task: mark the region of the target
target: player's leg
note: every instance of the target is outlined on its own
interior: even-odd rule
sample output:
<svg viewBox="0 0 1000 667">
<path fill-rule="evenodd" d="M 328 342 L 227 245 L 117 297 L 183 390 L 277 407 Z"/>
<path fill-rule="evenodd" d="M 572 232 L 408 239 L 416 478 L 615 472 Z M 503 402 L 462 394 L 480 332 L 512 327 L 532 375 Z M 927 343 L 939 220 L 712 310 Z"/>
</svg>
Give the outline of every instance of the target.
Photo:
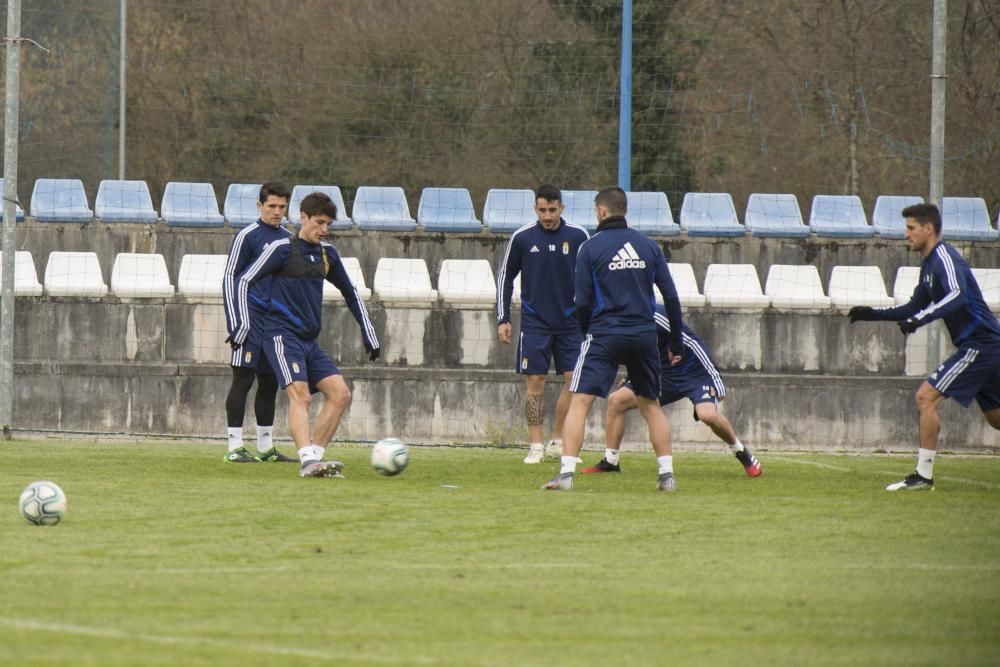
<svg viewBox="0 0 1000 667">
<path fill-rule="evenodd" d="M 257 436 L 257 459 L 266 462 L 297 462 L 296 458 L 286 456 L 277 450 L 273 443 L 273 427 L 277 394 L 279 389 L 277 378 L 270 372 L 262 372 L 263 363 L 258 366 L 256 378 L 257 382 L 257 388 L 254 402 Z"/>
<path fill-rule="evenodd" d="M 902 490 L 933 489 L 933 469 L 940 427 L 940 416 L 938 408 L 946 396 L 925 380 L 917 390 L 915 398 L 919 419 L 919 448 L 915 472 L 898 482 L 889 485 L 885 488 L 890 491 Z"/>
<path fill-rule="evenodd" d="M 550 439 L 546 445 L 546 449 L 545 453 L 547 457 L 553 458 L 561 456 L 562 444 L 562 434 L 571 399 L 571 394 L 569 390 L 569 385 L 572 378 L 572 371 L 568 371 L 563 374 L 563 381 L 559 396 L 557 401 L 554 421 Z"/>
<path fill-rule="evenodd" d="M 230 388 L 226 400 L 228 452 L 223 459 L 228 462 L 241 463 L 257 462 L 256 458 L 245 448 L 243 440 L 243 425 L 247 398 L 255 379 L 255 372 L 252 367 L 232 366 L 232 376 Z"/>
<path fill-rule="evenodd" d="M 626 414 L 638 407 L 638 401 L 628 382 L 624 382 L 620 387 L 608 396 L 605 426 L 605 443 L 606 447 L 604 456 L 596 465 L 585 468 L 580 471 L 584 474 L 591 474 L 609 472 L 620 472 L 619 455 L 620 446 L 624 436 Z"/>
<path fill-rule="evenodd" d="M 718 410 L 716 401 L 712 400 L 696 403 L 694 407 L 696 419 L 707 425 L 717 437 L 726 443 L 744 468 L 749 477 L 758 477 L 761 473 L 761 467 L 759 462 L 749 449 L 740 440 L 728 419 Z"/>
<path fill-rule="evenodd" d="M 314 444 L 326 447 L 332 440 L 338 428 L 344 414 L 352 399 L 352 394 L 341 374 L 335 374 L 327 377 L 317 383 L 316 387 L 324 396 L 324 404 L 317 418 L 314 434 Z"/>
<path fill-rule="evenodd" d="M 984 412 L 984 415 L 990 425 L 995 429 L 1000 430 L 1000 408 L 994 408 Z"/>
<path fill-rule="evenodd" d="M 586 418 L 596 396 L 582 393 L 572 393 L 563 431 L 563 448 L 560 463 L 560 471 L 557 476 L 541 487 L 547 490 L 571 490 L 573 486 L 573 479 L 579 454 L 584 440 Z"/>
<path fill-rule="evenodd" d="M 669 423 L 658 402 L 642 396 L 637 396 L 638 409 L 647 425 L 650 441 L 657 459 L 658 471 L 657 490 L 671 492 L 677 489 L 673 470 L 671 436 Z"/>
<path fill-rule="evenodd" d="M 529 437 L 529 453 L 524 459 L 524 463 L 529 464 L 541 463 L 544 458 L 543 427 L 543 410 L 545 379 L 545 375 L 526 375 L 525 415 Z"/>
<path fill-rule="evenodd" d="M 317 417 L 309 446 L 300 450 L 302 465 L 300 475 L 305 476 L 330 477 L 339 477 L 344 465 L 338 461 L 323 460 L 326 449 L 337 430 L 344 414 L 352 399 L 352 394 L 340 372 L 330 357 L 313 341 L 302 341 L 308 385 L 311 391 L 321 393 L 325 399 Z"/>
<path fill-rule="evenodd" d="M 561 457 L 562 441 L 562 432 L 570 402 L 570 395 L 569 386 L 572 380 L 573 373 L 583 340 L 582 335 L 574 332 L 561 334 L 552 337 L 552 354 L 556 371 L 563 376 L 563 384 L 556 405 L 556 412 L 551 437 L 546 446 L 546 456 L 552 458 Z"/>
</svg>

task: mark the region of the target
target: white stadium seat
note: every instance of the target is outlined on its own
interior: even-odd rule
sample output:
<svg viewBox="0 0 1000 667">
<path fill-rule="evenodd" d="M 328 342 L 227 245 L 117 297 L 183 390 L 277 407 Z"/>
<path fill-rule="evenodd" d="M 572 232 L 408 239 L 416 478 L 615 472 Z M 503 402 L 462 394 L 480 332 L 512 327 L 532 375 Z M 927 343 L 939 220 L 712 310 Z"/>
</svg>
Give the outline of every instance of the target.
<svg viewBox="0 0 1000 667">
<path fill-rule="evenodd" d="M 367 286 L 358 258 L 353 257 L 342 257 L 341 259 L 345 269 L 356 289 L 361 299 L 365 300 L 370 299 L 372 292 Z M 334 285 L 324 280 L 323 297 L 324 301 L 343 301 L 343 296 L 339 290 Z"/>
<path fill-rule="evenodd" d="M 893 288 L 893 299 L 896 304 L 902 304 L 908 302 L 912 296 L 919 280 L 920 267 L 905 266 L 898 269 L 896 275 Z"/>
<path fill-rule="evenodd" d="M 682 306 L 701 307 L 705 305 L 707 299 L 699 291 L 692 265 L 687 263 L 668 263 L 668 267 Z M 654 295 L 657 302 L 662 304 L 662 298 L 658 289 L 654 286 Z"/>
<path fill-rule="evenodd" d="M 15 251 L 15 267 L 14 290 L 15 296 L 41 296 L 43 292 L 43 287 L 38 281 L 35 267 L 32 255 L 29 251 Z M 0 287 L 2 287 L 2 271 L 0 271 Z M 0 250 L 0 264 L 2 261 L 3 254 Z"/>
<path fill-rule="evenodd" d="M 894 299 L 887 294 L 884 281 L 879 266 L 836 266 L 832 269 L 828 293 L 835 308 L 849 308 L 855 306 L 885 307 L 894 305 Z"/>
<path fill-rule="evenodd" d="M 446 259 L 442 263 L 439 275 L 438 291 L 443 302 L 454 303 L 494 304 L 496 299 L 496 285 L 494 275 L 488 261 L 484 259 L 478 260 L 468 260 Z"/>
<path fill-rule="evenodd" d="M 223 295 L 222 286 L 227 259 L 227 255 L 205 255 L 189 254 L 183 256 L 179 271 L 177 288 L 180 295 L 185 297 L 196 298 L 208 297 L 221 299 Z"/>
<path fill-rule="evenodd" d="M 432 289 L 426 262 L 422 259 L 382 258 L 377 265 L 374 280 L 374 292 L 382 301 L 411 302 L 430 304 L 437 300 L 438 296 L 436 290 Z"/>
<path fill-rule="evenodd" d="M 1000 311 L 1000 268 L 972 268 L 973 275 L 976 279 L 987 305 L 994 311 Z"/>
<path fill-rule="evenodd" d="M 710 305 L 720 307 L 755 308 L 764 308 L 770 305 L 770 298 L 762 292 L 756 269 L 753 264 L 711 264 L 707 267 L 704 290 L 705 297 Z"/>
<path fill-rule="evenodd" d="M 120 253 L 116 256 L 111 275 L 111 291 L 115 296 L 130 298 L 149 298 L 174 296 L 174 286 L 170 283 L 166 265 L 163 256 L 158 254 Z"/>
<path fill-rule="evenodd" d="M 44 291 L 51 296 L 81 296 L 102 297 L 108 294 L 108 288 L 103 278 L 98 256 L 93 252 L 67 252 L 53 251 L 49 256 L 44 277 Z"/>
<path fill-rule="evenodd" d="M 831 298 L 824 294 L 819 274 L 817 268 L 811 265 L 772 265 L 769 270 L 764 293 L 770 296 L 774 307 L 780 309 L 829 308 L 832 302 Z"/>
</svg>

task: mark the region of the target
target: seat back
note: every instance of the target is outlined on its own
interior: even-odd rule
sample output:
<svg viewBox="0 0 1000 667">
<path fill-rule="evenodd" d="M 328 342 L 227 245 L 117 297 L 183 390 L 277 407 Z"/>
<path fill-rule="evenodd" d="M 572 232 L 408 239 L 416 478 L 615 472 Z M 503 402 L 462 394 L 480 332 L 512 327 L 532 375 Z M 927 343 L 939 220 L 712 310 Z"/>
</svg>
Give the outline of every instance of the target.
<svg viewBox="0 0 1000 667">
<path fill-rule="evenodd" d="M 984 299 L 988 306 L 994 311 L 1000 311 L 1000 268 L 973 268 L 972 271 L 982 293 Z"/>
<path fill-rule="evenodd" d="M 755 236 L 764 237 L 794 237 L 801 238 L 810 235 L 810 229 L 804 224 L 797 200 L 794 194 L 760 194 L 754 193 L 749 197 L 744 220 L 745 227 Z"/>
<path fill-rule="evenodd" d="M 666 194 L 662 192 L 627 192 L 627 218 L 629 226 L 647 235 L 676 235 L 680 233 L 680 226 L 674 222 L 672 214 Z"/>
<path fill-rule="evenodd" d="M 142 180 L 101 180 L 95 202 L 95 209 L 96 217 L 105 222 L 123 222 L 152 223 L 156 222 L 158 216 L 154 208 L 147 183 Z"/>
<path fill-rule="evenodd" d="M 430 278 L 426 263 L 423 259 L 381 258 L 377 265 L 373 286 L 375 294 L 383 301 L 390 301 L 430 303 L 437 300 L 437 293 L 431 286 Z"/>
<path fill-rule="evenodd" d="M 171 182 L 166 185 L 161 204 L 161 216 L 168 225 L 175 226 L 206 227 L 216 227 L 223 226 L 224 218 L 219 212 L 218 202 L 213 188 L 210 183 L 187 183 Z"/>
<path fill-rule="evenodd" d="M 335 185 L 297 185 L 293 188 L 288 210 L 288 219 L 292 224 L 297 226 L 301 225 L 300 207 L 301 201 L 308 195 L 314 192 L 320 192 L 329 196 L 337 208 L 337 216 L 328 228 L 336 230 L 346 230 L 352 228 L 352 219 L 348 214 L 340 187 Z"/>
<path fill-rule="evenodd" d="M 223 213 L 226 223 L 234 227 L 242 227 L 256 222 L 259 218 L 258 204 L 261 184 L 229 184 L 223 206 Z"/>
<path fill-rule="evenodd" d="M 15 251 L 15 267 L 14 290 L 15 296 L 41 296 L 43 292 L 43 288 L 38 279 L 32 255 L 30 251 Z M 2 287 L 2 271 L 0 271 L 0 287 Z M 4 252 L 0 251 L 0 263 L 2 263 L 3 253 Z"/>
<path fill-rule="evenodd" d="M 987 208 L 983 198 L 971 197 L 943 197 L 941 201 L 942 233 L 943 238 L 957 240 L 983 240 L 987 241 L 1000 239 L 1000 232 L 992 227 Z"/>
<path fill-rule="evenodd" d="M 25 218 L 25 212 L 20 203 L 15 203 L 15 222 L 23 221 Z M 2 194 L 4 189 L 4 178 L 0 177 L 0 194 Z M 3 210 L 3 206 L 0 206 L 0 221 L 2 221 L 4 215 Z M 19 197 L 16 192 L 14 198 L 19 201 Z"/>
<path fill-rule="evenodd" d="M 816 195 L 813 199 L 810 215 L 809 228 L 820 236 L 835 237 L 852 237 L 857 238 L 870 237 L 874 234 L 874 230 L 868 223 L 860 198 L 854 195 Z"/>
<path fill-rule="evenodd" d="M 872 216 L 872 225 L 876 233 L 885 238 L 894 239 L 904 239 L 905 225 L 905 220 L 901 215 L 901 211 L 906 207 L 924 202 L 923 197 L 915 196 L 884 195 L 877 197 Z"/>
<path fill-rule="evenodd" d="M 49 254 L 44 277 L 44 291 L 51 296 L 81 296 L 102 297 L 108 293 L 108 287 L 104 281 L 98 257 L 95 252 L 65 252 L 55 251 Z"/>
<path fill-rule="evenodd" d="M 443 302 L 450 303 L 462 303 L 486 305 L 495 303 L 496 297 L 496 282 L 489 262 L 483 259 L 470 260 L 447 259 L 442 261 L 438 282 L 438 292 Z"/>
<path fill-rule="evenodd" d="M 88 199 L 81 180 L 77 179 L 43 179 L 36 179 L 32 195 L 30 208 L 33 216 L 37 221 L 50 222 L 76 222 L 83 223 L 90 222 L 93 218 L 93 212 L 89 207 Z"/>
<path fill-rule="evenodd" d="M 697 282 L 692 265 L 687 263 L 676 263 L 670 262 L 668 267 L 682 306 L 700 307 L 705 305 L 706 301 L 705 297 L 699 290 Z M 658 289 L 654 287 L 654 297 L 658 303 L 662 303 L 662 297 Z"/>
<path fill-rule="evenodd" d="M 820 277 L 817 268 L 812 265 L 772 265 L 769 269 L 765 287 L 765 294 L 769 296 L 773 307 L 783 309 L 816 308 L 829 308 L 832 302 L 830 298 L 824 294 Z"/>
<path fill-rule="evenodd" d="M 704 289 L 705 298 L 710 305 L 720 307 L 763 308 L 770 305 L 770 298 L 762 292 L 759 278 L 755 266 L 751 264 L 711 264 L 707 267 Z"/>
<path fill-rule="evenodd" d="M 566 222 L 582 227 L 589 232 L 596 230 L 598 224 L 594 200 L 598 191 L 582 191 L 562 190 L 562 200 L 564 207 L 563 217 Z"/>
<path fill-rule="evenodd" d="M 530 190 L 498 189 L 490 189 L 487 194 L 486 200 L 483 211 L 483 222 L 491 232 L 511 232 L 525 225 L 537 221 L 534 192 Z"/>
<path fill-rule="evenodd" d="M 479 232 L 482 228 L 480 221 L 476 218 L 470 193 L 465 188 L 424 188 L 418 205 L 417 221 L 426 231 L 441 232 Z"/>
<path fill-rule="evenodd" d="M 183 256 L 178 273 L 178 280 L 177 289 L 179 295 L 191 298 L 216 298 L 221 299 L 223 295 L 223 282 L 228 255 L 208 255 L 188 254 Z"/>
<path fill-rule="evenodd" d="M 897 269 L 892 296 L 895 303 L 900 304 L 908 302 L 912 296 L 915 289 L 919 281 L 920 267 L 904 266 Z"/>
<path fill-rule="evenodd" d="M 728 193 L 702 193 L 690 192 L 685 194 L 682 204 L 680 225 L 690 236 L 741 236 L 745 234 L 745 228 L 738 220 L 732 198 Z"/>
<path fill-rule="evenodd" d="M 362 300 L 366 300 L 370 298 L 372 293 L 366 283 L 359 260 L 355 257 L 342 257 L 341 260 L 347 273 L 359 296 Z M 343 296 L 339 290 L 327 281 L 324 281 L 323 299 L 327 301 L 343 301 Z"/>
<path fill-rule="evenodd" d="M 885 307 L 894 305 L 894 300 L 887 294 L 882 274 L 878 266 L 835 266 L 832 270 L 828 292 L 835 308 L 846 308 L 857 306 Z"/>
<path fill-rule="evenodd" d="M 416 221 L 411 217 L 408 204 L 403 189 L 398 187 L 362 186 L 357 189 L 353 205 L 352 213 L 354 221 L 362 229 L 392 231 L 413 231 L 416 227 Z"/>
<path fill-rule="evenodd" d="M 174 287 L 170 282 L 164 257 L 160 254 L 120 253 L 116 256 L 111 275 L 111 292 L 118 297 L 138 298 L 167 297 L 174 295 Z"/>
</svg>

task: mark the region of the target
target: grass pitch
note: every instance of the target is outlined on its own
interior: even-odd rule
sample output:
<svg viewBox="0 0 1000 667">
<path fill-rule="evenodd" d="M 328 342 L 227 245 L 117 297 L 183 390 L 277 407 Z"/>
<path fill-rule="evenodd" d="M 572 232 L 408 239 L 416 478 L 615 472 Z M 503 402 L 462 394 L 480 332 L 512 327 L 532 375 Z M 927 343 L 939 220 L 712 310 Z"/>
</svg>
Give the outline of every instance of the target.
<svg viewBox="0 0 1000 667">
<path fill-rule="evenodd" d="M 889 493 L 882 487 L 912 471 L 913 458 L 759 454 L 765 475 L 751 481 L 730 455 L 677 454 L 678 493 L 657 493 L 652 455 L 625 454 L 622 475 L 579 476 L 571 494 L 538 491 L 556 465 L 524 466 L 519 451 L 411 448 L 411 467 L 398 478 L 380 478 L 367 466 L 368 449 L 333 447 L 327 456 L 345 461 L 347 480 L 299 479 L 294 464 L 223 464 L 221 445 L 16 442 L 2 444 L 0 535 L 0 665 L 458 665 L 997 665 L 1000 659 L 1000 459 L 939 456 L 935 492 Z M 33 527 L 19 516 L 16 500 L 24 485 L 48 478 L 66 490 L 70 510 L 58 527 Z"/>
</svg>

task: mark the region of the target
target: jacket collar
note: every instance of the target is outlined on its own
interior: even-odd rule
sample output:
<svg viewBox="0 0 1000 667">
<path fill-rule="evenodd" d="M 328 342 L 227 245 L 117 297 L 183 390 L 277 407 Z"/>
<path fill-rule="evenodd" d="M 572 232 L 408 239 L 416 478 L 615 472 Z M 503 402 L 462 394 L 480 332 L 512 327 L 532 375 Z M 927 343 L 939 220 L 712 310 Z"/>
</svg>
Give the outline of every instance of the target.
<svg viewBox="0 0 1000 667">
<path fill-rule="evenodd" d="M 607 218 L 600 222 L 597 228 L 598 232 L 608 229 L 616 229 L 629 228 L 625 217 L 621 215 L 615 215 Z"/>
</svg>

